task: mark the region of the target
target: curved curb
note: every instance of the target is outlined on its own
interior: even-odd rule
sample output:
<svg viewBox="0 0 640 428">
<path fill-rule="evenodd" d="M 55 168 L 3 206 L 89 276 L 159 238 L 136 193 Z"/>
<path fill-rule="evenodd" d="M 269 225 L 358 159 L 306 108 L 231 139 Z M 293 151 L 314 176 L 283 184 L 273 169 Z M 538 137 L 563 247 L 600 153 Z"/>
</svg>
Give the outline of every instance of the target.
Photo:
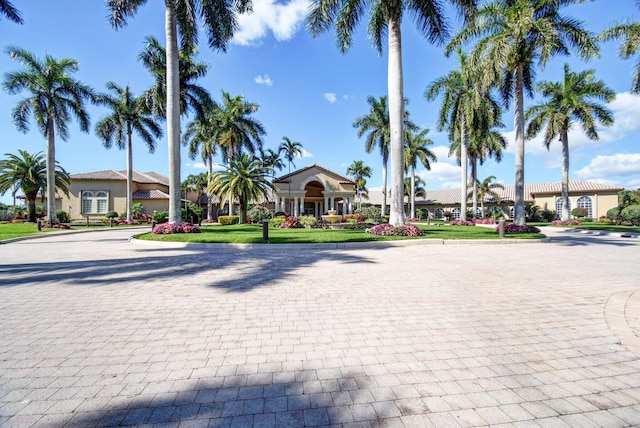
<svg viewBox="0 0 640 428">
<path fill-rule="evenodd" d="M 640 289 L 635 289 L 616 293 L 610 296 L 605 305 L 604 312 L 605 319 L 612 333 L 617 337 L 621 344 L 625 346 L 631 351 L 640 355 L 640 324 Z"/>
</svg>

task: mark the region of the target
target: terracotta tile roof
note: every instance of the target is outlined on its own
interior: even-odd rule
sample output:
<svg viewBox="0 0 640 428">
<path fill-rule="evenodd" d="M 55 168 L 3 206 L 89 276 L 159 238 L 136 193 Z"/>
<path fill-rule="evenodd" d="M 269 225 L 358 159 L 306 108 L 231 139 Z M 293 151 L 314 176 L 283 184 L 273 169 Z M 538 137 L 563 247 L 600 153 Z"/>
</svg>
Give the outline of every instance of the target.
<svg viewBox="0 0 640 428">
<path fill-rule="evenodd" d="M 460 205 L 461 193 L 459 189 L 449 189 L 427 190 L 425 198 L 416 197 L 416 204 L 423 205 Z M 611 192 L 618 192 L 624 190 L 623 188 L 600 183 L 577 180 L 569 180 L 569 193 L 579 193 L 600 192 L 604 191 Z M 537 183 L 525 184 L 525 201 L 530 202 L 534 201 L 535 195 L 552 194 L 561 194 L 561 182 L 550 182 L 548 183 Z M 501 201 L 508 202 L 512 202 L 515 198 L 515 185 L 505 185 L 503 189 L 496 189 L 496 193 L 500 196 Z M 382 193 L 379 191 L 370 191 L 368 203 L 377 205 L 381 205 L 382 201 Z M 484 202 L 496 202 L 491 198 L 487 198 Z"/>
<path fill-rule="evenodd" d="M 85 173 L 71 174 L 70 176 L 72 180 L 93 180 L 116 181 L 126 180 L 126 170 L 122 171 L 110 170 L 104 170 L 100 171 L 97 171 Z M 150 184 L 154 184 L 158 183 L 167 186 L 169 185 L 169 178 L 156 172 L 151 172 L 141 173 L 137 171 L 133 171 L 133 181 L 140 183 Z"/>
<path fill-rule="evenodd" d="M 283 183 L 287 183 L 289 178 L 300 173 L 308 170 L 314 168 L 318 169 L 330 175 L 338 178 L 339 183 L 344 184 L 352 184 L 356 185 L 354 181 L 348 178 L 336 173 L 317 164 L 313 164 L 303 168 L 299 169 L 283 176 L 277 177 L 274 181 L 275 184 L 276 182 Z"/>
<path fill-rule="evenodd" d="M 133 193 L 133 200 L 168 200 L 170 196 L 166 193 L 156 189 L 151 190 L 139 190 Z"/>
</svg>

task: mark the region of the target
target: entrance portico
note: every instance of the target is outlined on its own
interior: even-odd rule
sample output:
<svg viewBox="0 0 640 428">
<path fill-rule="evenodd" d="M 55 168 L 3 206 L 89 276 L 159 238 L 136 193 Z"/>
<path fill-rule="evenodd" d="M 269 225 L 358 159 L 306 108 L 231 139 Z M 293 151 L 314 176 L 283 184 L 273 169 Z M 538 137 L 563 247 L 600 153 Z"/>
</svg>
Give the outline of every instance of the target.
<svg viewBox="0 0 640 428">
<path fill-rule="evenodd" d="M 315 164 L 308 167 L 298 170 L 274 180 L 274 184 L 276 188 L 275 211 L 283 211 L 292 216 L 309 215 L 319 217 L 333 208 L 340 215 L 353 213 L 353 204 L 355 200 L 355 183 L 351 180 Z"/>
</svg>

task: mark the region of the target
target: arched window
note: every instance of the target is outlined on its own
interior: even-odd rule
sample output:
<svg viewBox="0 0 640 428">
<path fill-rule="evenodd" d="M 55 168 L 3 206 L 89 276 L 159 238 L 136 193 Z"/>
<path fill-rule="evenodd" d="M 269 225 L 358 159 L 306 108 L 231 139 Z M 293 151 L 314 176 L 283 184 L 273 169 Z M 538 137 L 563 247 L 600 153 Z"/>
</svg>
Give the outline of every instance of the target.
<svg viewBox="0 0 640 428">
<path fill-rule="evenodd" d="M 92 211 L 93 193 L 91 192 L 83 192 L 82 199 L 82 213 L 91 213 Z"/>
<path fill-rule="evenodd" d="M 559 218 L 561 218 L 562 212 L 562 198 L 560 197 L 556 199 L 556 206 L 555 208 L 556 212 L 556 216 Z M 571 211 L 571 201 L 569 198 L 568 203 L 568 209 L 570 213 Z"/>
<path fill-rule="evenodd" d="M 461 211 L 459 207 L 455 207 L 454 209 L 453 207 L 452 213 L 451 220 L 459 220 L 461 216 Z"/>
<path fill-rule="evenodd" d="M 577 201 L 577 207 L 581 208 L 585 208 L 587 211 L 587 218 L 593 218 L 592 204 L 592 200 L 591 197 L 585 196 L 581 196 Z"/>
<path fill-rule="evenodd" d="M 84 191 L 82 194 L 82 214 L 106 214 L 108 210 L 108 192 L 104 191 L 99 191 L 95 192 L 89 191 Z"/>
<path fill-rule="evenodd" d="M 435 210 L 434 217 L 435 219 L 442 220 L 444 217 L 444 211 L 442 208 L 438 208 Z"/>
</svg>

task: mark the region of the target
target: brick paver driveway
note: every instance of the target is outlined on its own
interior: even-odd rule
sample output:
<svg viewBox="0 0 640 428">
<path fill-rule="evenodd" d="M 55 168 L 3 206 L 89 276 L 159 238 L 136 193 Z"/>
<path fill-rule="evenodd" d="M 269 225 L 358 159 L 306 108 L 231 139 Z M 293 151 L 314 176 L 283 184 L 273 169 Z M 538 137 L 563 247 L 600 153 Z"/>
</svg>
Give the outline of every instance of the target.
<svg viewBox="0 0 640 428">
<path fill-rule="evenodd" d="M 562 234 L 552 242 L 506 245 L 474 243 L 388 247 L 313 247 L 245 249 L 200 246 L 184 248 L 127 243 L 128 231 L 113 230 L 48 237 L 0 245 L 0 425 L 5 427 L 149 425 L 168 426 L 498 426 L 640 426 L 640 308 L 640 239 L 572 234 Z"/>
</svg>

